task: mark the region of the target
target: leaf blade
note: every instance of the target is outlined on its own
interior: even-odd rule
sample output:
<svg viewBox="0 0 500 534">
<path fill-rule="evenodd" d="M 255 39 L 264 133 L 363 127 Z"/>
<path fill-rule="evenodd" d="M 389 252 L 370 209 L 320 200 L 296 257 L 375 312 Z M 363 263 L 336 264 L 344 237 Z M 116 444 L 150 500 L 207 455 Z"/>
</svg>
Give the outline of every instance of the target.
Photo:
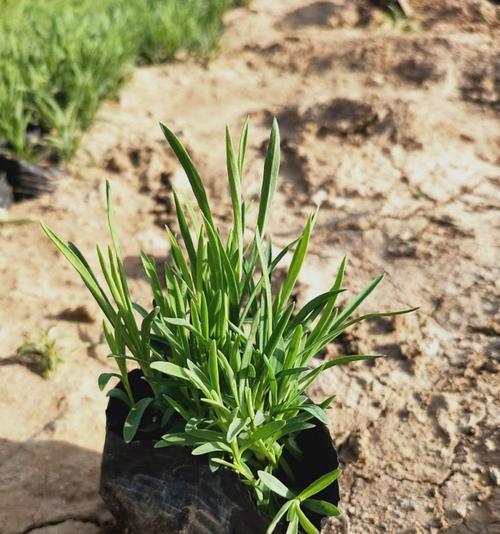
<svg viewBox="0 0 500 534">
<path fill-rule="evenodd" d="M 148 406 L 152 403 L 154 399 L 148 397 L 139 400 L 132 408 L 129 413 L 125 421 L 123 429 L 123 438 L 126 443 L 130 443 L 133 439 L 138 429 L 143 415 Z"/>
<path fill-rule="evenodd" d="M 258 473 L 258 477 L 267 488 L 272 491 L 278 495 L 287 499 L 292 499 L 296 496 L 290 489 L 277 478 L 271 474 L 265 471 L 259 470 Z"/>
</svg>

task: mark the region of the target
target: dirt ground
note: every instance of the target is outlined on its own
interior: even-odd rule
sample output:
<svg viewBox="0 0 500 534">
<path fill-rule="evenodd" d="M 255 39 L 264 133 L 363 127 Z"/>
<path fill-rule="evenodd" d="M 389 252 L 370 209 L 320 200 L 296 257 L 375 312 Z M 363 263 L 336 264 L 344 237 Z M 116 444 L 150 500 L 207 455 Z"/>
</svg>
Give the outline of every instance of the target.
<svg viewBox="0 0 500 534">
<path fill-rule="evenodd" d="M 328 288 L 344 252 L 350 257 L 346 286 L 355 291 L 384 269 L 390 275 L 364 310 L 422 306 L 416 315 L 375 322 L 352 331 L 322 357 L 349 352 L 385 353 L 389 356 L 373 365 L 357 364 L 327 372 L 312 393 L 315 398 L 338 394 L 330 421 L 345 472 L 341 480 L 343 517 L 324 526 L 324 532 L 500 533 L 498 398 L 499 317 L 500 91 L 500 9 L 497 2 L 482 0 L 411 0 L 415 18 L 394 24 L 372 1 L 253 0 L 250 7 L 229 12 L 220 52 L 206 64 L 183 58 L 171 64 L 137 69 L 117 100 L 104 105 L 97 121 L 53 194 L 12 206 L 7 217 L 42 219 L 93 259 L 95 243 L 107 244 L 103 204 L 103 179 L 110 178 L 132 292 L 141 303 L 150 299 L 137 256 L 140 249 L 160 259 L 169 254 L 163 224 L 172 221 L 171 189 L 187 190 L 187 182 L 161 134 L 157 121 L 163 120 L 185 140 L 215 202 L 217 219 L 224 226 L 230 213 L 225 178 L 223 128 L 227 122 L 235 133 L 247 115 L 251 120 L 250 149 L 245 180 L 248 199 L 258 195 L 265 143 L 273 114 L 281 124 L 283 165 L 271 226 L 277 245 L 295 238 L 308 213 L 321 201 L 323 207 L 297 298 L 304 299 Z M 96 386 L 99 372 L 113 369 L 100 335 L 100 313 L 76 275 L 34 224 L 18 226 L 2 224 L 0 236 L 0 533 L 89 534 L 112 531 L 112 521 L 97 493 L 106 399 Z M 52 325 L 59 336 L 64 361 L 49 380 L 42 378 L 17 361 L 14 353 L 23 340 Z"/>
</svg>

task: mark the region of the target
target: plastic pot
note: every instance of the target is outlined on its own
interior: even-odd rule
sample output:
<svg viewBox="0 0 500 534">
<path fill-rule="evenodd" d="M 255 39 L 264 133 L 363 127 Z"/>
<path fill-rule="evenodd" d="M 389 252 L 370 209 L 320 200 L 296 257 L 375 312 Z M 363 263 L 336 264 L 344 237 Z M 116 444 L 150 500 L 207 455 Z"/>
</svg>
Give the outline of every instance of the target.
<svg viewBox="0 0 500 534">
<path fill-rule="evenodd" d="M 106 435 L 101 468 L 100 494 L 112 513 L 119 527 L 133 534 L 264 534 L 270 519 L 259 512 L 248 489 L 232 471 L 222 468 L 214 473 L 210 471 L 206 456 L 193 456 L 189 448 L 173 447 L 154 449 L 153 445 L 166 430 L 154 434 L 138 432 L 136 438 L 128 445 L 122 439 L 122 429 L 128 410 L 122 401 L 111 398 L 106 411 Z M 338 458 L 328 430 L 324 425 L 319 424 L 314 428 L 304 431 L 297 436 L 297 443 L 301 447 L 305 461 L 298 465 L 290 459 L 295 474 L 302 488 L 326 472 L 338 467 Z M 151 394 L 150 386 L 142 379 L 139 371 L 132 371 L 129 375 L 131 386 L 136 400 Z M 339 488 L 336 482 L 316 496 L 337 505 L 339 500 Z M 320 517 L 312 518 L 319 527 Z M 285 532 L 279 527 L 275 532 Z"/>
<path fill-rule="evenodd" d="M 10 203 L 38 197 L 43 194 L 53 192 L 56 186 L 54 171 L 49 169 L 38 166 L 17 158 L 12 155 L 0 154 L 0 205 L 4 204 L 6 208 Z"/>
</svg>

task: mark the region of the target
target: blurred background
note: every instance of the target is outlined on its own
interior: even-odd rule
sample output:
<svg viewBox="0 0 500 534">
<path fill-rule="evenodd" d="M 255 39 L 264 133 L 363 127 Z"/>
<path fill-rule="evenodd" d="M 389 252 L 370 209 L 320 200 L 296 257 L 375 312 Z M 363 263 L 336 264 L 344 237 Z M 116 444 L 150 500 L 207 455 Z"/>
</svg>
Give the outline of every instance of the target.
<svg viewBox="0 0 500 534">
<path fill-rule="evenodd" d="M 94 260 L 96 243 L 108 244 L 104 207 L 104 179 L 110 180 L 131 289 L 137 301 L 147 303 L 150 298 L 139 260 L 140 249 L 162 262 L 170 252 L 163 225 L 174 224 L 173 188 L 189 196 L 188 180 L 162 137 L 158 124 L 161 120 L 177 133 L 189 149 L 213 201 L 218 225 L 226 226 L 231 213 L 225 175 L 224 124 L 236 131 L 250 117 L 250 142 L 244 191 L 249 202 L 259 194 L 264 152 L 272 117 L 278 117 L 282 136 L 282 169 L 270 227 L 276 246 L 291 242 L 316 204 L 322 205 L 310 255 L 296 294 L 299 303 L 327 289 L 344 254 L 348 254 L 347 287 L 354 292 L 382 270 L 390 274 L 364 311 L 421 306 L 419 313 L 363 324 L 338 339 L 319 359 L 350 353 L 385 353 L 387 359 L 328 370 L 311 394 L 316 400 L 336 393 L 338 401 L 329 414 L 344 473 L 341 481 L 343 517 L 325 525 L 324 532 L 500 533 L 498 423 L 500 160 L 500 5 L 495 0 L 250 0 L 3 0 L 0 13 L 0 440 L 0 533 L 89 534 L 117 532 L 98 494 L 100 458 L 104 435 L 105 396 L 97 387 L 97 374 L 112 369 L 101 334 L 101 314 L 75 273 L 42 234 L 37 223 L 41 219 Z"/>
</svg>

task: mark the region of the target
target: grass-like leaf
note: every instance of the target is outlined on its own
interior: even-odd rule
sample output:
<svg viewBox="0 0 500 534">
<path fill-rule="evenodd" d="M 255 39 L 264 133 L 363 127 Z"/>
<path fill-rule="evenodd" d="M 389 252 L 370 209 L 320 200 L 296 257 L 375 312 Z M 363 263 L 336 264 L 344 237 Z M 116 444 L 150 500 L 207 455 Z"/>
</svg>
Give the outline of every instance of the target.
<svg viewBox="0 0 500 534">
<path fill-rule="evenodd" d="M 308 499 L 314 495 L 320 492 L 324 489 L 329 486 L 339 477 L 341 473 L 340 469 L 336 469 L 329 472 L 322 476 L 312 483 L 300 493 L 297 497 L 300 501 L 304 501 Z"/>
<path fill-rule="evenodd" d="M 334 517 L 340 515 L 340 511 L 338 507 L 327 501 L 321 500 L 312 499 L 308 499 L 302 502 L 302 506 L 312 511 L 317 514 L 329 517 Z"/>
<path fill-rule="evenodd" d="M 111 379 L 115 377 L 119 379 L 120 378 L 121 378 L 119 374 L 115 373 L 101 373 L 98 378 L 98 384 L 99 388 L 101 391 L 105 389 Z"/>
<path fill-rule="evenodd" d="M 272 127 L 271 134 L 267 150 L 264 168 L 263 182 L 260 197 L 259 210 L 257 220 L 257 225 L 260 235 L 263 235 L 269 215 L 272 200 L 276 187 L 276 183 L 280 165 L 280 138 L 277 120 L 274 119 Z"/>
<path fill-rule="evenodd" d="M 287 499 L 291 499 L 295 498 L 295 494 L 284 484 L 278 479 L 274 476 L 267 472 L 263 471 L 258 471 L 259 478 L 266 487 L 278 495 Z"/>
<path fill-rule="evenodd" d="M 127 416 L 123 430 L 123 435 L 125 443 L 130 443 L 133 439 L 138 429 L 143 415 L 148 406 L 153 402 L 154 398 L 143 398 L 138 401 L 132 408 Z"/>
<path fill-rule="evenodd" d="M 183 167 L 201 211 L 207 220 L 211 223 L 213 223 L 212 215 L 208 201 L 207 195 L 200 176 L 192 160 L 181 142 L 173 132 L 164 124 L 160 122 L 160 126 L 169 144 Z"/>
</svg>

